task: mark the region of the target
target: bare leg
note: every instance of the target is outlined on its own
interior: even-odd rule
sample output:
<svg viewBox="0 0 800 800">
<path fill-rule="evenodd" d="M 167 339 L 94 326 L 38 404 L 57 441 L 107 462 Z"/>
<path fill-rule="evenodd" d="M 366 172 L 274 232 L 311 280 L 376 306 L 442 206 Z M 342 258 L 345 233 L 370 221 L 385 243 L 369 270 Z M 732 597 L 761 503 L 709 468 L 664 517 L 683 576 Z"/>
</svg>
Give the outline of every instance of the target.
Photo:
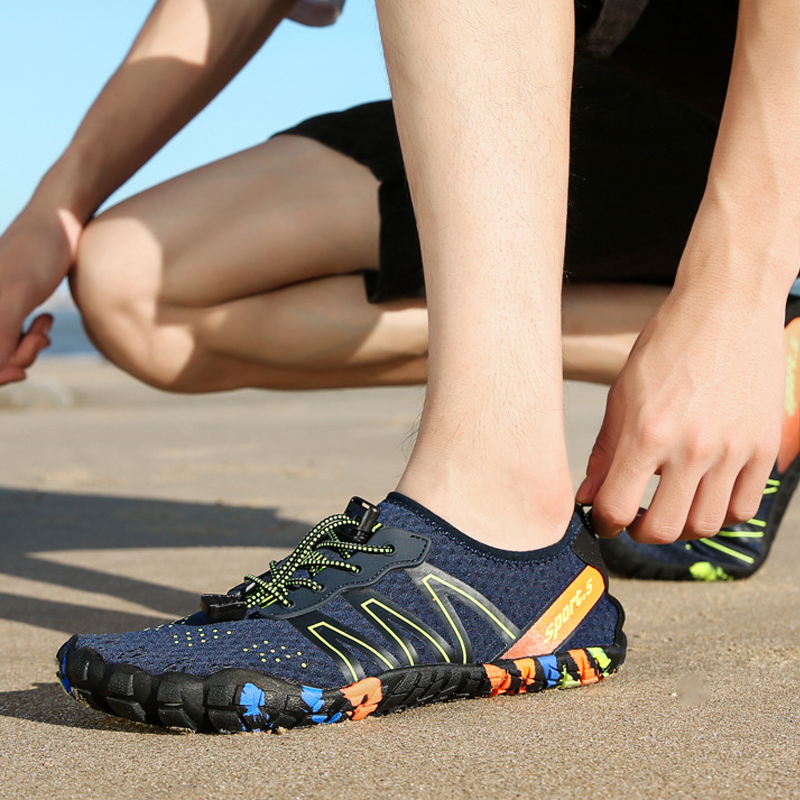
<svg viewBox="0 0 800 800">
<path fill-rule="evenodd" d="M 146 382 L 175 391 L 208 391 L 246 386 L 307 388 L 424 381 L 427 347 L 425 302 L 410 300 L 378 306 L 367 304 L 362 278 L 349 273 L 378 266 L 377 181 L 365 167 L 309 139 L 285 136 L 170 181 L 123 203 L 96 219 L 84 234 L 71 282 L 91 338 L 112 361 Z"/>
<path fill-rule="evenodd" d="M 411 300 L 377 305 L 367 303 L 361 276 L 346 273 L 378 266 L 377 180 L 362 166 L 308 139 L 287 136 L 187 175 L 123 203 L 89 225 L 71 281 L 90 332 L 101 350 L 118 365 L 145 381 L 173 391 L 200 392 L 245 387 L 296 389 L 424 383 L 427 378 L 428 315 L 422 300 Z M 595 286 L 573 285 L 564 289 L 564 370 L 567 377 L 609 384 L 615 378 L 641 328 L 666 295 L 666 289 L 623 285 Z"/>
<path fill-rule="evenodd" d="M 161 312 L 159 323 L 183 332 L 181 372 L 174 378 L 182 391 L 214 391 L 246 387 L 281 389 L 307 389 L 416 384 L 425 382 L 427 370 L 427 315 L 423 301 L 413 300 L 374 305 L 367 302 L 362 276 L 344 275 L 313 280 L 204 308 L 170 309 Z"/>
<path fill-rule="evenodd" d="M 309 281 L 204 308 L 180 308 L 162 312 L 161 317 L 192 331 L 192 355 L 180 377 L 188 392 L 247 387 L 282 389 L 303 389 L 418 384 L 427 382 L 428 315 L 422 301 L 412 300 L 375 305 L 367 302 L 361 276 L 344 275 Z M 564 374 L 567 378 L 610 385 L 621 370 L 640 331 L 665 298 L 669 290 L 651 285 L 567 285 L 563 295 L 563 320 Z"/>
<path fill-rule="evenodd" d="M 428 392 L 417 442 L 399 489 L 481 541 L 514 550 L 546 546 L 562 537 L 574 506 L 564 435 L 560 306 L 566 221 L 573 24 L 571 6 L 557 2 L 521 3 L 511 0 L 454 5 L 443 0 L 378 0 L 378 10 L 425 262 L 430 331 Z"/>
<path fill-rule="evenodd" d="M 669 294 L 669 287 L 631 284 L 575 284 L 564 286 L 562 298 L 562 313 L 564 378 L 611 385 L 623 367 L 640 332 Z"/>
</svg>

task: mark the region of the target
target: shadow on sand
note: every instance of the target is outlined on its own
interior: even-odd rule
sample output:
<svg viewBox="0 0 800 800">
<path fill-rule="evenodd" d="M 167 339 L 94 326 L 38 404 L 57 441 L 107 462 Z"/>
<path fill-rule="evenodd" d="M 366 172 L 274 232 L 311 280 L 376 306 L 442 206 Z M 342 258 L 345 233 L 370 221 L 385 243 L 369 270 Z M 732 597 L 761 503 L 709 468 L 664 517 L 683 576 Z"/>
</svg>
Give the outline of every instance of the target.
<svg viewBox="0 0 800 800">
<path fill-rule="evenodd" d="M 0 591 L 0 619 L 63 632 L 78 630 L 120 632 L 162 623 L 168 616 L 180 617 L 198 607 L 196 593 L 135 578 L 113 575 L 93 569 L 90 555 L 83 566 L 57 564 L 38 555 L 56 551 L 97 551 L 149 549 L 170 548 L 225 547 L 293 547 L 309 528 L 306 523 L 278 519 L 273 510 L 99 496 L 0 490 L 0 576 L 13 576 L 111 596 L 163 610 L 164 616 L 151 616 L 15 594 Z M 70 727 L 158 735 L 180 735 L 173 732 L 107 717 L 73 702 L 68 703 L 58 683 L 37 683 L 28 689 L 0 692 L 0 716 Z"/>
<path fill-rule="evenodd" d="M 166 586 L 136 578 L 113 575 L 92 569 L 91 556 L 83 566 L 60 564 L 38 557 L 40 553 L 74 551 L 215 547 L 293 547 L 308 529 L 308 524 L 278 519 L 273 510 L 114 497 L 0 490 L 0 577 L 8 575 L 111 596 L 161 610 L 168 616 L 180 617 L 197 608 L 197 594 L 175 586 Z M 0 619 L 61 631 L 85 630 L 119 632 L 162 623 L 166 618 L 104 609 L 0 592 Z"/>
<path fill-rule="evenodd" d="M 71 728 L 80 728 L 86 730 L 127 732 L 137 734 L 164 736 L 185 735 L 186 731 L 175 731 L 131 722 L 124 719 L 105 715 L 68 699 L 60 685 L 54 682 L 34 684 L 30 689 L 0 692 L 0 717 L 5 717 Z"/>
</svg>

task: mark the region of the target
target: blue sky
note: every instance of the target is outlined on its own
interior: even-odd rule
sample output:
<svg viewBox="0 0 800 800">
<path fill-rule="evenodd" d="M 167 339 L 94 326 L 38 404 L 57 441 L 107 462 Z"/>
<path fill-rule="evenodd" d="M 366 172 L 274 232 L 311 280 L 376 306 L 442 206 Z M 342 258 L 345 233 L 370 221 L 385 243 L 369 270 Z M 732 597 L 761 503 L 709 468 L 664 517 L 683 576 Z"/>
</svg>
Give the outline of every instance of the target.
<svg viewBox="0 0 800 800">
<path fill-rule="evenodd" d="M 64 149 L 88 106 L 121 60 L 155 0 L 40 0 L 34 3 L 4 2 L 0 14 L 0 229 L 4 229 L 25 203 L 42 174 Z M 227 89 L 115 196 L 119 199 L 191 168 L 262 141 L 273 133 L 311 115 L 389 96 L 372 0 L 348 0 L 344 13 L 334 27 L 313 30 L 287 21 Z"/>
</svg>

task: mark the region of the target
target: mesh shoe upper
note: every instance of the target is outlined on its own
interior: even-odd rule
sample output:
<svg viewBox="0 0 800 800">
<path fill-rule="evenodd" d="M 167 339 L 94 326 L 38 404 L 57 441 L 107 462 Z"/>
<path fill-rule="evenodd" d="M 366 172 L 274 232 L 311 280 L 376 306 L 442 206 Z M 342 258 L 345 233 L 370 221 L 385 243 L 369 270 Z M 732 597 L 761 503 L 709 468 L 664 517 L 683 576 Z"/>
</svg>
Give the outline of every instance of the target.
<svg viewBox="0 0 800 800">
<path fill-rule="evenodd" d="M 250 669 L 307 685 L 332 687 L 396 667 L 447 660 L 487 662 L 500 657 L 588 566 L 602 572 L 601 562 L 585 554 L 597 545 L 577 512 L 562 540 L 549 548 L 523 553 L 496 550 L 471 540 L 405 497 L 393 493 L 380 507 L 382 534 L 399 542 L 401 534 L 427 543 L 425 554 L 417 563 L 392 566 L 392 555 L 373 556 L 384 572 L 374 581 L 363 583 L 361 574 L 334 576 L 337 567 L 325 567 L 314 578 L 341 577 L 344 582 L 321 606 L 308 605 L 294 612 L 276 604 L 249 608 L 244 619 L 218 620 L 202 612 L 174 623 L 127 634 L 81 636 L 75 647 L 95 649 L 107 663 L 130 664 L 153 674 L 182 671 L 202 678 L 226 668 Z M 621 622 L 619 607 L 602 591 L 588 612 L 584 606 L 579 627 L 558 645 L 562 648 L 608 646 L 616 642 Z M 574 601 L 566 611 L 577 614 Z M 297 589 L 289 597 L 308 591 Z"/>
</svg>

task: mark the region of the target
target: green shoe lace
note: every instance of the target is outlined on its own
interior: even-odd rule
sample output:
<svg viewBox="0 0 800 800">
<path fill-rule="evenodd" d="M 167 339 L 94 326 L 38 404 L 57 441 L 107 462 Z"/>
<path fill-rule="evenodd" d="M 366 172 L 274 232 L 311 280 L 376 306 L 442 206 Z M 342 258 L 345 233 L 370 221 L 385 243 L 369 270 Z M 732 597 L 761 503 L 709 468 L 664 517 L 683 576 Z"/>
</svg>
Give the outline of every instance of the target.
<svg viewBox="0 0 800 800">
<path fill-rule="evenodd" d="M 345 529 L 350 532 L 359 526 L 359 521 L 344 514 L 338 514 L 327 517 L 315 526 L 303 539 L 291 555 L 281 562 L 271 560 L 269 571 L 259 576 L 247 574 L 244 580 L 250 584 L 243 599 L 250 606 L 267 606 L 277 602 L 289 608 L 292 604 L 288 597 L 291 589 L 306 588 L 312 591 L 321 591 L 324 587 L 313 578 L 322 570 L 328 568 L 341 569 L 357 574 L 362 568 L 347 561 L 354 553 L 362 553 L 391 555 L 394 551 L 393 545 L 373 546 L 366 543 L 347 540 L 337 536 L 337 532 Z M 381 527 L 381 523 L 376 523 L 368 533 L 373 533 Z M 330 550 L 342 556 L 341 560 L 329 556 Z M 308 577 L 298 576 L 297 572 L 307 571 Z"/>
</svg>

